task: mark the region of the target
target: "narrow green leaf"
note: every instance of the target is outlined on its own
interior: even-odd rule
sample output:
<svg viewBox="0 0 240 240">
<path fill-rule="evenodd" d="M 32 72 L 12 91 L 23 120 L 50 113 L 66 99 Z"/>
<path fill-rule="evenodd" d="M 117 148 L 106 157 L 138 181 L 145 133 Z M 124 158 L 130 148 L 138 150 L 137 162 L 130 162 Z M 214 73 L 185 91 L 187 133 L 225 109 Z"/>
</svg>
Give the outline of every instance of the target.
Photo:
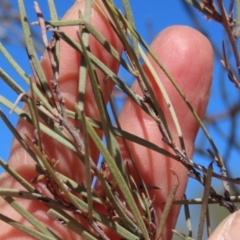
<svg viewBox="0 0 240 240">
<path fill-rule="evenodd" d="M 28 145 L 24 140 L 19 133 L 11 123 L 2 111 L 0 108 L 0 115 L 4 122 L 15 137 L 22 146 L 29 154 L 35 161 L 36 163 L 38 160 L 35 155 L 34 153 Z M 1 104 L 1 99 L 0 102 Z"/>
<path fill-rule="evenodd" d="M 145 183 L 138 167 L 134 160 L 129 147 L 127 143 L 125 138 L 123 136 L 122 141 L 123 143 L 129 158 L 133 165 L 139 178 L 141 182 L 141 184 L 144 190 L 144 192 L 148 198 L 149 200 L 150 198 Z M 116 129 L 122 130 L 121 127 L 120 123 L 118 119 L 118 117 L 115 106 L 112 99 L 111 94 L 108 88 L 107 81 L 107 79 L 104 83 L 105 87 L 109 100 L 109 101 L 111 108 L 114 119 L 114 120 L 116 123 L 117 128 Z M 114 126 L 112 130 L 113 131 L 115 136 L 116 136 L 116 132 Z M 127 175 L 127 181 L 129 181 L 129 177 Z M 128 185 L 129 186 L 130 186 L 129 182 Z M 117 146 L 118 148 L 118 145 Z"/>
<path fill-rule="evenodd" d="M 57 235 L 50 230 L 41 222 L 35 217 L 25 209 L 18 204 L 13 198 L 9 197 L 1 197 L 9 204 L 26 220 L 30 223 L 37 229 L 42 233 L 49 237 L 53 238 L 54 239 L 60 239 Z"/>
<path fill-rule="evenodd" d="M 2 52 L 2 53 L 7 60 L 14 69 L 26 83 L 30 86 L 30 79 L 29 77 L 12 57 L 0 42 L 0 52 Z M 34 83 L 33 88 L 34 92 L 36 95 L 40 100 L 45 107 L 51 112 L 52 112 L 52 108 L 50 104 L 48 102 L 46 98 L 37 87 Z M 16 86 L 16 83 L 15 84 Z"/>
<path fill-rule="evenodd" d="M 84 153 L 85 154 L 84 156 L 85 162 L 84 160 L 85 170 L 85 179 L 87 194 L 88 212 L 88 217 L 91 223 L 92 221 L 92 216 L 93 204 L 91 186 L 91 168 L 90 157 L 89 140 L 88 133 L 86 129 L 86 119 L 85 115 L 83 111 L 81 111 L 81 120 L 82 125 L 81 126 L 83 130 L 84 146 L 85 146 Z"/>
<path fill-rule="evenodd" d="M 14 69 L 21 77 L 27 84 L 29 84 L 29 80 L 27 75 L 14 59 L 12 57 L 0 42 L 0 51 L 4 56 L 6 59 Z"/>
<path fill-rule="evenodd" d="M 125 193 L 126 198 L 125 199 L 134 216 L 137 223 L 145 239 L 149 239 L 148 233 L 146 227 L 144 223 L 141 215 L 133 197 L 130 190 L 126 184 L 126 183 L 123 177 L 115 163 L 114 159 L 112 159 L 112 157 L 109 153 L 96 133 L 92 127 L 87 121 L 87 129 L 91 137 L 100 151 L 104 158 L 110 170 L 122 193 Z"/>
<path fill-rule="evenodd" d="M 33 125 L 36 131 L 37 144 L 42 151 L 42 137 L 40 129 L 40 125 L 39 121 L 38 112 L 35 103 L 35 96 L 33 88 L 33 84 L 31 80 L 30 81 L 30 88 L 32 95 L 32 97 L 27 100 L 29 111 L 30 109 L 30 114 L 32 119 Z"/>
<path fill-rule="evenodd" d="M 12 168 L 7 164 L 3 161 L 4 160 L 0 158 L 0 164 L 5 170 L 7 172 L 20 184 L 29 191 L 32 192 L 36 191 L 36 189 L 22 177 Z"/>
<path fill-rule="evenodd" d="M 160 153 L 166 156 L 177 160 L 177 157 L 163 148 L 160 147 L 146 140 L 135 135 L 125 131 L 118 128 L 113 127 L 113 130 L 115 135 L 127 140 L 134 142 L 140 145 Z M 98 128 L 102 129 L 102 124 L 99 122 L 95 120 L 88 118 L 87 118 L 89 122 L 94 128 Z"/>
<path fill-rule="evenodd" d="M 31 33 L 24 5 L 23 0 L 18 0 L 19 9 L 20 13 L 20 17 L 23 29 L 24 35 L 27 51 L 32 62 L 35 73 L 36 72 L 38 79 L 40 79 L 41 82 L 44 89 L 46 93 L 48 98 L 52 104 L 53 107 L 54 105 L 54 99 L 48 83 L 42 68 L 36 54 L 34 47 L 33 40 L 31 36 Z"/>
<path fill-rule="evenodd" d="M 69 26 L 83 25 L 96 40 L 117 60 L 121 66 L 123 66 L 127 71 L 133 75 L 135 74 L 135 73 L 129 64 L 125 61 L 114 47 L 108 42 L 104 36 L 87 21 L 84 19 L 80 18 L 79 20 L 71 20 L 51 21 L 46 21 L 45 23 L 50 25 L 54 27 Z M 39 22 L 34 22 L 35 25 L 39 24 L 37 23 Z"/>
<path fill-rule="evenodd" d="M 96 176 L 101 183 L 106 195 L 114 207 L 115 210 L 118 215 L 121 219 L 121 220 L 125 225 L 128 228 L 134 231 L 136 229 L 136 225 L 130 220 L 123 210 L 121 206 L 117 202 L 112 190 L 106 180 L 98 170 L 98 169 L 95 168 L 95 172 Z M 79 116 L 81 114 L 76 105 L 76 110 Z"/>
<path fill-rule="evenodd" d="M 1 77 L 3 81 L 4 79 L 4 82 L 8 84 L 11 88 L 13 90 L 18 94 L 25 93 L 25 91 L 15 82 L 17 81 L 14 81 L 1 67 L 0 69 L 0 79 Z"/>
<path fill-rule="evenodd" d="M 99 238 L 94 237 L 94 235 L 90 232 L 82 225 L 76 220 L 70 216 L 63 212 L 59 213 L 61 212 L 51 209 L 48 211 L 48 215 L 49 215 L 60 222 L 62 225 L 78 234 L 80 236 L 87 240 L 96 240 Z"/>
<path fill-rule="evenodd" d="M 169 213 L 172 205 L 172 203 L 174 199 L 174 197 L 178 187 L 178 183 L 177 183 L 173 185 L 167 199 L 163 212 L 161 216 L 161 217 L 160 223 L 157 229 L 156 235 L 156 239 L 160 239 L 162 233 L 167 219 Z"/>
<path fill-rule="evenodd" d="M 84 102 L 86 87 L 87 73 L 86 62 L 85 58 L 81 57 L 81 59 L 79 71 L 79 81 L 78 88 L 79 95 L 78 104 L 80 111 L 84 109 Z M 89 49 L 89 33 L 87 29 L 83 26 L 79 24 L 79 38 L 81 38 L 82 42 L 87 49 Z M 86 20 L 86 21 L 90 23 L 91 21 L 91 16 L 92 0 L 88 0 L 90 1 L 86 1 L 86 3 L 84 11 L 84 17 Z M 79 13 L 79 17 L 81 20 L 82 16 L 82 13 Z"/>
<path fill-rule="evenodd" d="M 185 152 L 185 145 L 183 140 L 183 136 L 179 122 L 174 108 L 173 109 L 173 105 L 162 82 L 159 77 L 152 65 L 146 55 L 140 47 L 139 45 L 139 48 L 140 54 L 148 68 L 154 78 L 156 84 L 157 84 L 160 91 L 161 92 L 164 99 L 172 117 L 179 139 L 182 150 Z M 174 140 L 172 139 L 171 139 L 172 141 Z M 170 134 L 169 136 L 171 136 Z"/>
<path fill-rule="evenodd" d="M 81 61 L 79 71 L 79 79 L 78 90 L 79 94 L 78 105 L 80 110 L 84 110 L 84 103 L 86 87 L 87 75 L 87 70 L 85 58 L 81 57 Z M 81 37 L 80 35 L 79 37 Z M 86 44 L 88 44 L 87 42 Z"/>
<path fill-rule="evenodd" d="M 88 56 L 87 50 L 84 45 L 80 37 L 80 42 L 82 46 L 83 51 L 83 55 L 87 64 L 88 71 L 90 80 L 91 82 L 94 95 L 98 107 L 98 111 L 99 111 L 104 132 L 108 148 L 115 160 L 120 171 L 126 182 L 127 184 L 128 182 L 126 174 L 126 173 L 118 144 L 118 143 L 114 134 L 113 135 L 113 130 L 111 120 L 105 105 L 104 98 L 98 81 L 96 73 Z"/>
<path fill-rule="evenodd" d="M 208 202 L 211 185 L 212 175 L 213 170 L 212 167 L 212 163 L 211 163 L 208 168 L 207 173 L 205 180 L 204 189 L 202 205 L 201 210 L 199 222 L 198 229 L 197 240 L 201 240 L 202 238 L 204 227 L 205 220 L 206 216 L 206 214 L 208 207 Z"/>
<path fill-rule="evenodd" d="M 35 192 L 29 192 L 23 191 L 16 189 L 14 189 L 0 188 L 0 196 L 7 197 L 17 198 L 21 198 L 27 200 L 31 200 L 40 202 L 44 204 L 49 207 L 57 208 L 58 209 L 64 209 L 68 210 L 70 209 L 64 206 L 60 203 L 39 193 Z"/>
<path fill-rule="evenodd" d="M 33 239 L 46 240 L 54 240 L 57 238 L 53 237 L 50 237 L 46 235 L 39 232 L 31 227 L 28 227 L 9 218 L 0 213 L 0 220 L 1 220 L 21 231 L 26 233 L 33 237 L 35 238 Z"/>
<path fill-rule="evenodd" d="M 40 124 L 40 128 L 42 132 L 47 134 L 47 135 L 51 136 L 52 139 L 54 139 L 65 146 L 69 149 L 74 150 L 72 151 L 76 152 L 76 148 L 75 147 L 70 141 L 65 139 L 65 138 L 54 131 L 45 125 L 41 123 Z M 12 111 L 14 112 L 22 118 L 32 124 L 31 116 L 21 109 L 17 107 Z M 8 100 L 2 96 L 0 94 L 0 103 L 7 107 L 7 108 L 12 109 L 14 105 Z"/>
<path fill-rule="evenodd" d="M 128 0 L 122 0 L 122 3 L 124 7 L 125 13 L 126 11 L 126 16 L 129 22 L 134 29 L 135 27 L 134 19 L 133 17 L 132 10 L 130 4 Z M 139 57 L 138 44 L 137 38 L 133 37 L 133 48 L 135 53 L 137 57 Z"/>
<path fill-rule="evenodd" d="M 113 130 L 115 135 L 120 137 L 123 139 L 129 140 L 138 144 L 146 147 L 150 149 L 160 153 L 168 157 L 178 160 L 178 158 L 174 155 L 166 150 L 144 139 L 125 131 L 120 128 L 117 128 L 113 127 Z M 94 128 L 103 129 L 102 124 L 102 123 L 93 119 L 86 117 L 89 122 Z M 71 119 L 76 119 L 76 114 L 70 111 L 67 111 L 68 117 L 73 118 Z"/>
<path fill-rule="evenodd" d="M 58 17 L 56 9 L 54 2 L 54 0 L 48 0 L 48 5 L 50 13 L 51 19 L 51 20 L 55 20 L 54 21 L 58 20 Z"/>
</svg>

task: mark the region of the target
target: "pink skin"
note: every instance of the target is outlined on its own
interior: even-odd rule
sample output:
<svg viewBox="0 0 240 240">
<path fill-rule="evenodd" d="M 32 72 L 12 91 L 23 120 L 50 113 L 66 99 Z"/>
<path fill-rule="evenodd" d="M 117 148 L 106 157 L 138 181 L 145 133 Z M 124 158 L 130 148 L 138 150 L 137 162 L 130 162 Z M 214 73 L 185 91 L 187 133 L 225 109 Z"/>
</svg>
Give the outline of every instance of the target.
<svg viewBox="0 0 240 240">
<path fill-rule="evenodd" d="M 240 217 L 240 211 L 238 211 L 236 212 L 231 214 L 220 223 L 214 231 L 210 237 L 209 240 L 235 240 L 239 239 L 239 235 Z"/>
<path fill-rule="evenodd" d="M 212 48 L 208 40 L 198 32 L 188 27 L 180 26 L 175 26 L 167 29 L 158 35 L 152 44 L 151 48 L 178 83 L 180 87 L 194 107 L 201 118 L 204 116 L 210 92 L 212 74 L 213 58 Z M 154 207 L 159 222 L 166 198 L 176 180 L 170 169 L 174 170 L 179 178 L 179 186 L 175 198 L 181 199 L 185 191 L 187 180 L 187 170 L 179 163 L 133 143 L 129 142 L 129 146 L 147 184 L 161 187 L 161 190 L 150 191 L 151 196 L 156 196 Z M 127 99 L 120 115 L 119 120 L 123 129 L 139 136 L 169 150 L 167 146 L 161 141 L 162 137 L 155 122 L 138 108 L 131 100 Z M 61 42 L 60 53 L 60 88 L 66 100 L 67 107 L 73 110 L 73 105 L 77 99 L 77 92 L 78 72 L 80 57 L 74 50 L 65 43 Z M 153 64 L 170 97 L 181 126 L 188 156 L 192 157 L 194 141 L 199 127 L 188 109 L 168 80 L 157 66 Z M 68 151 L 48 137 L 44 136 L 45 150 L 51 157 L 59 160 L 57 170 L 80 183 L 84 182 L 84 169 L 82 164 Z M 17 200 L 21 205 L 44 223 L 62 239 L 81 239 L 45 214 L 47 209 L 42 203 L 21 200 Z M 9 161 L 9 165 L 29 181 L 37 175 L 34 163 L 16 141 L 14 141 Z M 122 53 L 123 47 L 110 27 L 102 18 L 97 11 L 93 9 L 92 23 L 118 51 Z M 118 70 L 118 63 L 91 37 L 90 43 L 91 51 L 110 68 L 116 73 Z M 171 229 L 174 228 L 179 212 L 179 207 L 172 207 L 161 239 L 171 239 L 172 235 Z M 0 222 L 1 235 L 2 239 L 32 239 L 19 231 Z M 166 105 L 157 87 L 145 66 L 144 67 L 167 118 L 177 144 L 178 144 L 175 129 Z M 99 119 L 90 84 L 88 84 L 85 102 L 87 115 L 95 119 Z M 0 205 L 2 214 L 29 225 L 7 204 L 2 199 Z M 0 178 L 0 184 L 2 188 L 24 189 L 7 174 L 3 173 Z M 79 9 L 84 9 L 84 1 L 77 1 L 64 17 L 66 19 L 76 19 Z M 32 135 L 32 127 L 20 120 L 17 127 L 20 134 Z M 46 53 L 42 61 L 42 66 L 49 81 L 51 78 L 51 72 Z M 69 27 L 64 30 L 73 38 L 77 39 L 76 28 Z M 98 152 L 91 142 L 91 152 L 94 162 L 98 157 Z M 132 88 L 136 93 L 141 94 L 139 87 L 135 81 Z M 105 76 L 98 70 L 97 73 L 102 85 Z M 117 239 L 114 234 L 106 229 L 110 239 Z M 123 158 L 129 159 L 121 143 Z M 41 190 L 45 191 L 43 185 Z M 107 97 L 105 93 L 106 102 Z"/>
</svg>

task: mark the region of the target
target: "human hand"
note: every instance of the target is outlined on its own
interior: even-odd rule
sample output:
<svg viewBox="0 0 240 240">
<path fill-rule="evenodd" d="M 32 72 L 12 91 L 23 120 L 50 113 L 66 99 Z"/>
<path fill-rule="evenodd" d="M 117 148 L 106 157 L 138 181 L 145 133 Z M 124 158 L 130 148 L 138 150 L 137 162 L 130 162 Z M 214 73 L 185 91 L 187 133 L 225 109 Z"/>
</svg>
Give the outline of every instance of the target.
<svg viewBox="0 0 240 240">
<path fill-rule="evenodd" d="M 190 28 L 181 26 L 176 26 L 167 29 L 160 33 L 152 43 L 151 48 L 174 78 L 200 117 L 204 116 L 210 92 L 213 61 L 213 53 L 211 45 L 205 37 L 198 32 Z M 167 197 L 176 179 L 171 170 L 172 168 L 180 180 L 175 199 L 181 199 L 185 191 L 188 177 L 188 171 L 182 164 L 136 144 L 128 142 L 130 149 L 147 185 L 160 187 L 162 190 L 150 190 L 151 197 L 155 196 L 154 208 L 156 213 L 158 223 Z M 122 129 L 145 139 L 168 150 L 167 146 L 161 141 L 162 137 L 155 121 L 137 107 L 130 99 L 126 99 L 119 118 Z M 65 42 L 61 41 L 60 50 L 60 89 L 65 100 L 66 107 L 73 110 L 78 98 L 77 87 L 80 58 L 79 54 Z M 193 152 L 193 145 L 199 126 L 190 112 L 170 82 L 156 64 L 152 63 L 161 79 L 170 97 L 180 123 L 185 141 L 187 154 L 191 159 Z M 84 167 L 71 151 L 66 150 L 48 136 L 42 135 L 46 154 L 59 161 L 55 170 L 73 179 L 80 184 L 84 183 L 85 174 Z M 43 222 L 54 232 L 63 239 L 80 239 L 77 235 L 68 230 L 50 217 L 46 215 L 47 207 L 41 203 L 22 199 L 17 201 L 26 209 Z M 37 174 L 34 161 L 27 155 L 18 142 L 14 140 L 9 161 L 9 165 L 30 182 Z M 123 50 L 122 44 L 107 22 L 106 22 L 93 7 L 92 18 L 92 23 L 116 49 L 120 54 Z M 117 74 L 119 65 L 96 40 L 90 37 L 90 44 L 91 52 Z M 86 89 L 85 105 L 86 115 L 95 119 L 99 119 L 97 108 L 89 80 Z M 1 239 L 29 239 L 25 234 L 0 221 Z M 172 233 L 171 229 L 175 226 L 180 207 L 176 206 L 171 209 L 162 237 L 164 239 L 171 239 Z M 170 129 L 175 129 L 167 108 L 161 95 L 146 67 L 143 67 L 149 78 L 169 123 Z M 29 224 L 2 199 L 0 205 L 1 213 L 19 222 Z M 0 177 L 0 186 L 4 188 L 23 189 L 12 177 L 5 173 Z M 77 19 L 79 9 L 84 9 L 84 1 L 76 1 L 75 5 L 66 13 L 64 19 Z M 21 135 L 32 136 L 33 128 L 21 119 L 16 127 Z M 52 74 L 47 54 L 45 54 L 41 63 L 46 76 L 50 82 Z M 94 143 L 90 142 L 91 157 L 97 163 L 99 153 Z M 64 31 L 72 38 L 77 40 L 76 27 L 67 27 Z M 98 69 L 97 73 L 106 101 L 107 95 L 104 89 L 103 81 L 106 76 Z M 139 95 L 143 95 L 136 81 L 131 88 Z M 39 188 L 43 194 L 47 191 L 46 186 L 39 184 Z M 112 239 L 117 239 L 113 233 L 106 230 L 106 234 Z M 123 158 L 128 158 L 126 150 L 122 148 Z M 175 132 L 174 137 L 178 137 Z"/>
</svg>

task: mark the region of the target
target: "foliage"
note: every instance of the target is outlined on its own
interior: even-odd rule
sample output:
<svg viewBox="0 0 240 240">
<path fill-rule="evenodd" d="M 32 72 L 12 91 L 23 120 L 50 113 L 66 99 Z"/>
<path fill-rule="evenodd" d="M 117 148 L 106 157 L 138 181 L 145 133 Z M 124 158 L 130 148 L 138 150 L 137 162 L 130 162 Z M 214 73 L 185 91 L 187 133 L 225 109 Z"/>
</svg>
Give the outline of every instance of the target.
<svg viewBox="0 0 240 240">
<path fill-rule="evenodd" d="M 136 31 L 134 22 L 128 1 L 123 1 L 125 16 L 120 12 L 111 1 L 103 0 L 105 6 L 111 19 L 103 12 L 105 17 L 113 26 L 125 48 L 128 61 L 123 58 L 119 54 L 89 22 L 90 16 L 91 0 L 86 6 L 85 12 L 76 20 L 69 21 L 58 20 L 54 2 L 49 0 L 49 7 L 51 14 L 51 20 L 45 20 L 37 3 L 35 9 L 39 20 L 33 24 L 40 26 L 44 46 L 52 60 L 51 64 L 54 71 L 54 96 L 44 74 L 36 53 L 41 48 L 29 27 L 23 1 L 18 1 L 20 14 L 13 18 L 1 13 L 3 21 L 21 20 L 27 52 L 32 69 L 34 81 L 30 78 L 13 58 L 9 54 L 3 44 L 12 38 L 1 38 L 0 51 L 25 82 L 29 85 L 30 93 L 26 93 L 4 70 L 0 68 L 0 76 L 19 96 L 15 103 L 10 101 L 4 96 L 0 95 L 0 102 L 20 117 L 24 119 L 34 126 L 35 138 L 26 140 L 20 135 L 0 109 L 0 114 L 2 119 L 13 134 L 36 163 L 39 174 L 30 184 L 1 159 L 0 163 L 9 174 L 23 185 L 26 191 L 0 188 L 0 195 L 6 201 L 35 227 L 35 230 L 14 221 L 0 214 L 0 219 L 29 234 L 39 239 L 59 239 L 40 222 L 18 204 L 13 198 L 25 198 L 31 201 L 40 201 L 49 207 L 47 214 L 58 220 L 61 224 L 87 239 L 108 239 L 96 223 L 100 222 L 126 239 L 156 239 L 160 236 L 172 204 L 184 204 L 189 233 L 183 234 L 174 229 L 174 233 L 183 239 L 191 239 L 192 235 L 189 210 L 189 204 L 202 204 L 199 222 L 197 239 L 202 239 L 205 220 L 210 227 L 208 207 L 210 203 L 216 203 L 222 205 L 231 212 L 235 211 L 236 207 L 233 202 L 240 200 L 231 195 L 228 183 L 239 184 L 240 180 L 228 177 L 224 160 L 207 130 L 175 81 Z M 172 191 L 169 196 L 160 224 L 154 230 L 155 217 L 152 213 L 151 204 L 152 200 L 149 195 L 147 187 L 142 179 L 142 191 L 137 187 L 131 174 L 125 169 L 117 140 L 120 136 L 125 142 L 132 141 L 181 162 L 189 170 L 190 176 L 204 186 L 204 193 L 202 199 L 174 201 L 174 194 L 178 185 L 172 186 Z M 184 144 L 179 149 L 176 143 L 177 139 L 173 139 L 172 134 L 158 101 L 141 67 L 141 58 L 146 63 L 164 97 L 167 104 L 171 105 L 168 95 L 161 82 L 147 58 L 145 52 L 149 53 L 155 61 L 168 77 L 200 125 L 213 150 L 209 150 L 211 158 L 219 167 L 221 174 L 214 173 L 211 162 L 208 168 L 195 163 L 185 155 Z M 144 111 L 154 119 L 171 151 L 166 150 L 146 140 L 122 130 L 117 121 L 117 116 L 114 104 L 114 100 L 110 98 L 111 109 L 113 118 L 106 108 L 95 70 L 96 66 L 107 75 L 106 82 L 111 81 Z M 236 87 L 240 89 L 240 66 L 237 42 L 239 35 L 239 14 L 234 18 L 233 6 L 234 1 L 230 1 L 228 13 L 221 0 L 215 2 L 208 0 L 197 1 L 193 0 L 186 1 L 211 19 L 223 25 L 229 39 L 237 67 L 232 67 L 223 42 L 223 58 L 221 62 L 228 74 L 229 79 Z M 59 71 L 58 60 L 58 50 L 59 38 L 65 41 L 84 56 L 81 66 L 79 94 L 81 96 L 75 106 L 75 112 L 66 109 L 57 79 Z M 60 143 L 67 149 L 72 150 L 85 165 L 86 177 L 86 185 L 82 186 L 56 171 L 51 158 L 45 154 L 42 145 L 42 133 L 46 134 Z M 144 94 L 144 98 L 140 98 L 130 89 L 128 85 L 93 55 L 89 49 L 89 35 L 93 35 L 118 62 L 131 74 L 136 77 Z M 97 121 L 86 116 L 84 110 L 85 81 L 89 74 L 101 120 Z M 104 163 L 99 169 L 90 157 L 88 146 L 90 137 L 104 157 Z M 79 43 L 68 37 L 59 27 L 79 25 Z M 93 208 L 94 203 L 107 204 L 106 198 L 112 202 L 107 217 Z M 104 189 L 104 199 L 92 190 L 92 181 L 93 175 L 100 181 Z M 39 193 L 35 187 L 36 183 L 44 181 L 54 197 L 50 198 Z M 222 179 L 224 191 L 223 195 L 217 193 L 211 185 L 212 178 Z M 234 122 L 239 108 L 239 103 L 228 110 L 225 116 Z M 94 232 L 90 232 L 87 228 L 78 221 L 70 216 L 69 212 L 79 215 L 85 219 Z M 180 140 L 182 133 L 174 109 L 169 108 Z M 69 118 L 77 120 L 82 127 L 82 134 L 78 134 L 69 122 Z M 221 117 L 206 116 L 206 124 L 216 124 Z M 225 138 L 231 139 L 231 148 L 234 144 L 239 148 L 234 134 Z M 47 41 L 46 30 L 53 32 L 53 41 Z M 28 106 L 28 110 L 16 106 L 21 100 Z M 99 129 L 103 131 L 106 141 L 106 145 L 98 135 Z M 112 178 L 105 178 L 106 168 L 110 171 Z M 8 2 L 1 2 L 3 7 L 12 9 Z M 112 118 L 116 121 L 116 128 L 113 124 Z M 196 148 L 199 153 L 204 150 Z M 238 9 L 239 1 L 235 1 Z M 136 171 L 141 175 L 135 164 Z M 113 220 L 117 215 L 118 221 Z M 125 201 L 127 208 L 123 208 Z"/>
</svg>

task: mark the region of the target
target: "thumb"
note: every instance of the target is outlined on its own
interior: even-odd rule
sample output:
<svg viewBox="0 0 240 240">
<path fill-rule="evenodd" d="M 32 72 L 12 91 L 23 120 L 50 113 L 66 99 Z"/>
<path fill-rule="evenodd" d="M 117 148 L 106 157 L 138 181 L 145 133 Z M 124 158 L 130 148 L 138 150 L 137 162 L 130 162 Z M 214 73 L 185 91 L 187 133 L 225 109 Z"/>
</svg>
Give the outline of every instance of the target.
<svg viewBox="0 0 240 240">
<path fill-rule="evenodd" d="M 228 217 L 221 222 L 214 231 L 209 238 L 209 240 L 219 239 L 228 240 L 235 240 L 239 239 L 239 235 L 240 217 L 240 211 L 236 211 L 228 216 Z"/>
</svg>

